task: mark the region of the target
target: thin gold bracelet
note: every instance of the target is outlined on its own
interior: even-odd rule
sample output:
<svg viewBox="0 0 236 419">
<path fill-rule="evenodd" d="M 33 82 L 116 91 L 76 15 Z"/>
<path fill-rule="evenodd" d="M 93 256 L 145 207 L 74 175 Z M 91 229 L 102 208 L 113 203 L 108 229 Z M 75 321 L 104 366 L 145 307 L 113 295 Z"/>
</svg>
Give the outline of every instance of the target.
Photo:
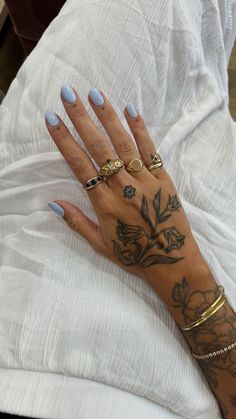
<svg viewBox="0 0 236 419">
<path fill-rule="evenodd" d="M 221 286 L 218 287 L 222 289 L 221 290 L 219 297 L 213 302 L 209 308 L 208 308 L 201 314 L 199 319 L 188 325 L 184 326 L 180 326 L 181 330 L 186 331 L 190 330 L 195 327 L 196 327 L 201 324 L 208 319 L 213 315 L 222 307 L 226 300 L 226 298 L 224 294 L 224 288 Z"/>
<path fill-rule="evenodd" d="M 196 353 L 192 352 L 193 357 L 198 360 L 208 359 L 213 357 L 218 356 L 222 354 L 224 354 L 231 350 L 236 349 L 236 342 L 235 342 L 230 345 L 221 349 L 215 351 L 207 354 L 194 354 Z"/>
</svg>

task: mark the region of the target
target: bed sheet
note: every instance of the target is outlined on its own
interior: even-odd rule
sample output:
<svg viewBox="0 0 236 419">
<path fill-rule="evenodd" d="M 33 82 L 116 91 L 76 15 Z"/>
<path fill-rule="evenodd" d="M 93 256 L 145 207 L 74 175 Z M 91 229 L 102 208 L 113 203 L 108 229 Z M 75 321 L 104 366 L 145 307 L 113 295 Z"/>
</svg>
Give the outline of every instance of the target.
<svg viewBox="0 0 236 419">
<path fill-rule="evenodd" d="M 236 2 L 229 0 L 154 0 L 68 0 L 58 16 L 51 24 L 36 48 L 21 68 L 0 109 L 0 411 L 44 418 L 94 419 L 102 416 L 98 406 L 107 392 L 104 417 L 118 417 L 124 403 L 127 417 L 136 419 L 138 407 L 150 417 L 172 419 L 176 417 L 204 419 L 221 417 L 218 406 L 198 365 L 176 324 L 155 292 L 143 281 L 125 272 L 93 251 L 88 244 L 48 209 L 47 202 L 56 198 L 65 199 L 77 205 L 96 222 L 96 217 L 87 197 L 49 136 L 44 125 L 44 112 L 50 107 L 64 118 L 78 142 L 82 145 L 81 140 L 69 122 L 59 98 L 60 86 L 67 81 L 75 86 L 100 130 L 106 133 L 87 103 L 87 93 L 93 85 L 102 89 L 109 97 L 126 128 L 123 110 L 128 101 L 134 102 L 145 120 L 150 133 L 177 187 L 196 239 L 218 282 L 223 285 L 230 302 L 236 309 L 236 185 L 236 128 L 228 109 L 228 91 L 227 64 L 235 36 L 236 18 Z M 88 392 L 81 390 L 80 384 L 85 380 Z M 87 406 L 79 411 L 78 399 Z M 91 395 L 97 383 L 95 400 Z M 64 394 L 71 394 L 70 404 Z"/>
</svg>

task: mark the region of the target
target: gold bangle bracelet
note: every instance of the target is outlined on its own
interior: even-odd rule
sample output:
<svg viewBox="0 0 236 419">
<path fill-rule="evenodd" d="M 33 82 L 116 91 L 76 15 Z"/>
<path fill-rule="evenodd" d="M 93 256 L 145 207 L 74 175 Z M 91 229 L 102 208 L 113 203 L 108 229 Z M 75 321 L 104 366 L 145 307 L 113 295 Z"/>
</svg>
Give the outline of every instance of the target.
<svg viewBox="0 0 236 419">
<path fill-rule="evenodd" d="M 212 309 L 214 309 L 214 307 L 218 305 L 219 301 L 221 300 L 223 295 L 224 295 L 224 288 L 221 286 L 217 287 L 221 289 L 221 291 L 217 299 L 213 302 L 211 306 L 202 313 L 201 316 L 205 316 L 204 317 L 211 313 Z"/>
<path fill-rule="evenodd" d="M 224 289 L 223 287 L 219 287 L 222 289 L 220 295 L 212 304 L 212 305 L 201 314 L 199 319 L 188 325 L 184 326 L 180 326 L 181 330 L 186 331 L 190 330 L 195 327 L 196 327 L 201 324 L 208 319 L 213 315 L 222 307 L 226 300 L 226 298 L 224 294 Z"/>
</svg>

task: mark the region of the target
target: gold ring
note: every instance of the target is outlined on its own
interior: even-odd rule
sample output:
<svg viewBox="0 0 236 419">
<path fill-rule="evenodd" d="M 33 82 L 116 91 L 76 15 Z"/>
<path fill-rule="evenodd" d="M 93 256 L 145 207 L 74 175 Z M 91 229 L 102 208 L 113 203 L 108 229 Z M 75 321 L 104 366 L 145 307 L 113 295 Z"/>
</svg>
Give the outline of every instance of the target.
<svg viewBox="0 0 236 419">
<path fill-rule="evenodd" d="M 150 171 L 157 168 L 161 168 L 163 166 L 163 162 L 159 154 L 157 153 L 156 153 L 150 157 L 152 157 L 152 158 L 149 165 L 147 167 L 149 171 Z"/>
<path fill-rule="evenodd" d="M 144 164 L 143 164 L 142 160 L 141 160 L 137 158 L 136 159 L 132 159 L 125 168 L 128 172 L 138 172 L 142 169 Z"/>
<path fill-rule="evenodd" d="M 124 167 L 124 163 L 121 159 L 117 158 L 117 159 L 110 160 L 112 159 L 107 160 L 105 164 L 100 168 L 100 175 L 104 177 L 108 177 L 113 175 L 123 168 Z"/>
<path fill-rule="evenodd" d="M 83 186 L 84 189 L 89 190 L 95 187 L 100 183 L 102 182 L 103 178 L 102 176 L 96 176 L 92 178 L 87 181 Z"/>
</svg>

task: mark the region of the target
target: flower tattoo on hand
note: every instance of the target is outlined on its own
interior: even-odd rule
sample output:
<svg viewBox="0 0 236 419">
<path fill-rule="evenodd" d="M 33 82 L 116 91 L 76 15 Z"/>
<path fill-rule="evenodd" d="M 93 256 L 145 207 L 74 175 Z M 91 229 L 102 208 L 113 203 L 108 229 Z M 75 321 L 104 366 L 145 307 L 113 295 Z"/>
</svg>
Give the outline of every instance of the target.
<svg viewBox="0 0 236 419">
<path fill-rule="evenodd" d="M 155 211 L 156 219 L 154 223 L 151 219 L 149 213 L 148 203 L 144 194 L 143 197 L 141 207 L 141 215 L 151 230 L 150 233 L 146 231 L 140 226 L 124 224 L 120 219 L 116 228 L 116 233 L 119 241 L 121 241 L 126 248 L 130 244 L 133 248 L 123 250 L 118 242 L 112 239 L 113 245 L 114 253 L 119 260 L 126 266 L 138 265 L 143 267 L 147 267 L 156 264 L 170 264 L 175 263 L 183 259 L 182 257 L 172 257 L 165 255 L 175 249 L 178 250 L 184 245 L 185 236 L 182 234 L 173 226 L 159 230 L 159 225 L 167 221 L 172 215 L 167 213 L 170 212 L 177 211 L 181 206 L 176 195 L 169 197 L 166 208 L 161 213 L 161 187 L 154 197 L 152 204 Z M 129 185 L 123 189 L 124 196 L 130 198 L 135 195 L 135 188 Z M 156 253 L 158 252 L 162 249 L 162 253 Z M 140 239 L 142 239 L 142 244 L 140 243 Z"/>
<path fill-rule="evenodd" d="M 125 187 L 123 191 L 123 196 L 130 199 L 135 196 L 136 188 L 132 187 L 132 185 L 129 185 Z"/>
</svg>

